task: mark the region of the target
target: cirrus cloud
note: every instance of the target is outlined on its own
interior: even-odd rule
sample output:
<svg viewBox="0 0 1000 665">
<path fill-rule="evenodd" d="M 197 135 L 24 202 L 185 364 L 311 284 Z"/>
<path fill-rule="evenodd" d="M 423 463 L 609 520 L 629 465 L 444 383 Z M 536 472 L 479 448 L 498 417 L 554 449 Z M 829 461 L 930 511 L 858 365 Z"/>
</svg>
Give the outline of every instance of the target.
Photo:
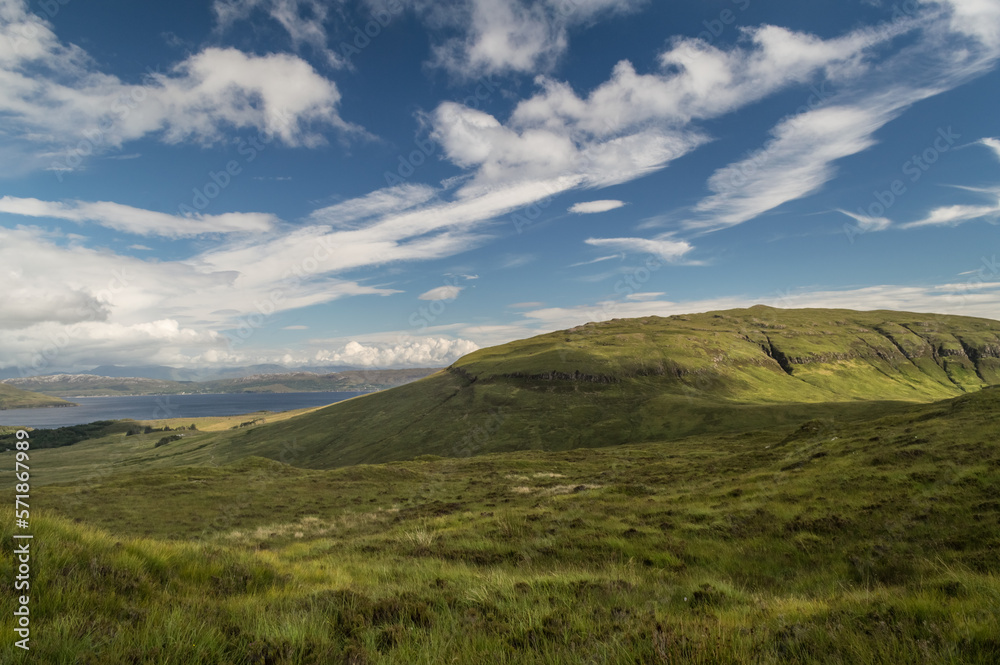
<svg viewBox="0 0 1000 665">
<path fill-rule="evenodd" d="M 618 200 L 594 200 L 596 201 L 580 202 L 569 207 L 568 211 L 572 213 L 585 214 L 601 213 L 619 208 L 625 206 L 625 202 Z"/>
<path fill-rule="evenodd" d="M 189 216 L 175 215 L 143 209 L 107 201 L 89 202 L 82 201 L 52 202 L 31 198 L 4 196 L 0 198 L 0 213 L 31 217 L 53 218 L 77 222 L 91 222 L 117 230 L 137 235 L 170 237 L 174 238 L 215 233 L 261 233 L 271 230 L 279 220 L 275 215 L 264 213 L 226 213 L 215 215 L 196 213 Z M 138 245 L 132 247 L 148 250 L 148 247 Z"/>
<path fill-rule="evenodd" d="M 456 299 L 464 288 L 452 285 L 445 285 L 427 291 L 417 297 L 421 300 L 435 301 L 452 300 Z"/>
</svg>

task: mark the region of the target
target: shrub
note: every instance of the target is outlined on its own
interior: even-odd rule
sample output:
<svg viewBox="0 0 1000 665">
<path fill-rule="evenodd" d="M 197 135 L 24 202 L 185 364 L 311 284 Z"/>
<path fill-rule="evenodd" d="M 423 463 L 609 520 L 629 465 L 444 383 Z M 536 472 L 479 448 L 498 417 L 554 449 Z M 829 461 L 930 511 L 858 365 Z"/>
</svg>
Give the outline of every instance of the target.
<svg viewBox="0 0 1000 665">
<path fill-rule="evenodd" d="M 181 439 L 183 435 L 172 435 L 162 438 L 154 445 L 154 449 L 159 447 Z"/>
</svg>

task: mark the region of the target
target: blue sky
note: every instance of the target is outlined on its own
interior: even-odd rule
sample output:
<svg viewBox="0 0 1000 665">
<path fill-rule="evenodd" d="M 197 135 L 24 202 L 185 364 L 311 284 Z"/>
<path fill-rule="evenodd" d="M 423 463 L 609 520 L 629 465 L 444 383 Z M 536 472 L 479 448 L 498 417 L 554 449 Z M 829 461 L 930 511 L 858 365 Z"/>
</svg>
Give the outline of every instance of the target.
<svg viewBox="0 0 1000 665">
<path fill-rule="evenodd" d="M 162 3 L 0 0 L 0 369 L 28 374 L 81 371 L 101 364 L 430 366 L 443 365 L 476 348 L 607 318 L 681 313 L 753 305 L 904 309 L 1000 318 L 997 221 L 1000 217 L 1000 3 L 995 0 L 820 1 L 458 0 L 227 0 Z"/>
</svg>

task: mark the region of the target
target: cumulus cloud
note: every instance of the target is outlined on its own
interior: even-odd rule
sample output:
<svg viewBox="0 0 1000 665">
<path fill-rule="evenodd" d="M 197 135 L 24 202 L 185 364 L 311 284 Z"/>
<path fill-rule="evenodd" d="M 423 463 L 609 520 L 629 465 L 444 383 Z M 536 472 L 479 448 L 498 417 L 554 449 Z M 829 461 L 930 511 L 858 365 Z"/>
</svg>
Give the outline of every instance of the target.
<svg viewBox="0 0 1000 665">
<path fill-rule="evenodd" d="M 990 0 L 918 0 L 922 4 L 934 6 L 944 5 L 950 9 L 950 14 L 948 18 L 950 29 L 954 31 L 976 39 L 986 46 L 993 49 L 1000 49 L 1000 5 Z"/>
<path fill-rule="evenodd" d="M 417 297 L 421 300 L 436 301 L 455 300 L 464 288 L 451 285 L 446 285 L 439 287 L 433 288 Z"/>
<path fill-rule="evenodd" d="M 251 55 L 232 48 L 205 48 L 173 66 L 165 73 L 150 71 L 142 82 L 127 82 L 102 71 L 81 47 L 61 43 L 48 23 L 30 12 L 22 0 L 5 0 L 0 17 L 0 107 L 8 131 L 3 146 L 8 152 L 28 151 L 33 167 L 63 171 L 78 168 L 84 157 L 150 135 L 169 143 L 187 142 L 212 143 L 222 139 L 228 129 L 254 129 L 277 137 L 288 146 L 315 146 L 327 141 L 319 129 L 334 129 L 349 134 L 363 134 L 359 128 L 343 120 L 339 114 L 340 93 L 335 83 L 319 75 L 306 61 L 288 54 Z"/>
<path fill-rule="evenodd" d="M 572 213 L 587 214 L 605 212 L 622 207 L 626 205 L 623 201 L 617 200 L 594 200 L 596 201 L 580 202 L 569 207 L 568 211 Z"/>
<path fill-rule="evenodd" d="M 582 97 L 567 84 L 547 77 L 538 77 L 539 93 L 519 103 L 505 123 L 485 112 L 449 102 L 441 103 L 431 115 L 432 137 L 442 145 L 445 157 L 472 174 L 457 194 L 468 199 L 527 179 L 548 183 L 547 197 L 578 188 L 596 188 L 629 181 L 663 168 L 710 139 L 695 123 L 727 114 L 785 88 L 814 81 L 818 75 L 834 81 L 858 76 L 881 45 L 924 24 L 917 20 L 902 19 L 885 27 L 856 29 L 843 36 L 827 40 L 773 26 L 745 29 L 746 43 L 723 50 L 698 39 L 676 38 L 658 59 L 658 69 L 641 75 L 629 61 L 618 62 L 609 79 Z M 837 109 L 819 109 L 813 114 L 790 120 L 776 134 L 775 163 L 789 166 L 788 177 L 770 178 L 759 195 L 733 200 L 754 187 L 734 193 L 721 187 L 729 174 L 720 174 L 710 183 L 717 191 L 697 209 L 705 217 L 726 218 L 730 224 L 745 220 L 786 200 L 812 191 L 831 174 L 827 163 L 871 145 L 870 133 L 889 119 L 886 113 L 874 118 L 847 106 Z M 797 166 L 785 155 L 803 135 L 815 141 L 832 140 L 825 148 L 825 163 L 802 154 Z M 648 240 L 659 255 L 674 259 L 690 247 L 658 237 Z M 705 225 L 700 218 L 688 226 Z"/>
<path fill-rule="evenodd" d="M 474 176 L 462 186 L 461 194 L 468 197 L 488 192 L 499 186 L 528 180 L 547 181 L 551 186 L 542 196 L 549 197 L 578 187 L 595 188 L 629 181 L 662 168 L 708 140 L 700 131 L 633 126 L 619 136 L 591 137 L 579 135 L 570 126 L 554 127 L 519 125 L 515 118 L 506 126 L 487 113 L 451 102 L 444 102 L 432 114 L 433 138 L 442 145 L 446 157 L 460 167 L 472 170 Z"/>
<path fill-rule="evenodd" d="M 342 364 L 366 367 L 419 367 L 438 366 L 450 364 L 462 356 L 477 350 L 479 346 L 470 340 L 441 338 L 417 338 L 405 342 L 393 344 L 362 343 L 352 340 L 338 350 L 321 350 L 316 353 L 315 361 L 319 363 Z"/>
<path fill-rule="evenodd" d="M 0 329 L 0 345 L 5 351 L 0 363 L 0 369 L 16 367 L 25 375 L 42 374 L 94 365 L 94 358 L 100 358 L 103 364 L 195 364 L 207 358 L 224 358 L 226 339 L 217 333 L 183 326 L 173 319 L 158 319 L 139 324 L 127 325 L 109 321 L 86 321 L 67 325 L 53 321 L 36 324 L 28 329 L 28 335 L 18 331 Z"/>
<path fill-rule="evenodd" d="M 414 5 L 427 24 L 444 32 L 459 30 L 462 36 L 446 38 L 434 45 L 432 64 L 442 67 L 459 76 L 470 78 L 485 74 L 512 72 L 531 73 L 551 68 L 569 46 L 569 28 L 617 13 L 626 12 L 645 4 L 645 0 L 542 0 L 533 2 L 522 0 L 454 0 L 447 2 L 420 0 Z"/>
<path fill-rule="evenodd" d="M 166 318 L 209 330 L 234 326 L 246 315 L 260 316 L 261 311 L 272 313 L 328 302 L 351 295 L 390 295 L 396 290 L 372 287 L 326 275 L 317 275 L 311 280 L 301 280 L 292 273 L 261 275 L 247 268 L 220 270 L 198 256 L 184 261 L 161 261 L 116 254 L 106 249 L 90 249 L 62 236 L 29 227 L 10 229 L 0 227 L 0 264 L 8 297 L 31 302 L 31 316 L 5 318 L 8 326 L 19 320 L 19 329 L 36 321 L 105 320 L 129 326 Z M 64 307 L 76 302 L 78 307 Z"/>
<path fill-rule="evenodd" d="M 91 294 L 85 291 L 69 288 L 59 292 L 54 292 L 29 284 L 20 283 L 17 289 L 5 289 L 0 292 L 0 311 L 4 312 L 0 320 L 0 329 L 23 329 L 42 322 L 50 322 L 69 324 L 85 321 L 106 319 L 109 313 L 107 307 Z M 9 282 L 24 282 L 17 275 L 8 274 Z"/>
<path fill-rule="evenodd" d="M 193 236 L 211 233 L 233 233 L 240 232 L 259 233 L 271 230 L 279 220 L 275 215 L 264 213 L 227 213 L 216 215 L 196 213 L 189 216 L 175 215 L 142 209 L 107 201 L 91 202 L 80 201 L 52 202 L 31 198 L 4 196 L 0 198 L 0 213 L 31 217 L 41 217 L 81 222 L 91 222 L 127 233 L 149 236 L 176 237 Z M 131 248 L 149 250 L 149 247 L 134 244 Z"/>
</svg>

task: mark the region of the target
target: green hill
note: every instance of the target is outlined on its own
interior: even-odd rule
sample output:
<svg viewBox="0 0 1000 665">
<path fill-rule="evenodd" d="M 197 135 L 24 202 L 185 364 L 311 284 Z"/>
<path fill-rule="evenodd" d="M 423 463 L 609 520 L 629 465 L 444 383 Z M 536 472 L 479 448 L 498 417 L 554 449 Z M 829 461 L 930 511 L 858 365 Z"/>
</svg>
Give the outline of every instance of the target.
<svg viewBox="0 0 1000 665">
<path fill-rule="evenodd" d="M 735 434 L 562 452 L 525 451 L 460 459 L 431 459 L 327 470 L 302 469 L 255 457 L 230 465 L 119 471 L 35 491 L 43 513 L 33 514 L 32 577 L 32 653 L 10 648 L 8 662 L 207 663 L 582 663 L 983 663 L 999 663 L 1000 533 L 1000 389 L 993 388 L 941 402 L 902 404 L 892 414 L 859 422 L 823 419 Z M 15 593 L 0 595 L 0 628 L 12 635 Z M 0 542 L 13 543 L 14 520 L 0 519 Z M 13 544 L 0 549 L 0 567 L 15 570 Z M 36 453 L 70 453 L 74 447 Z"/>
<path fill-rule="evenodd" d="M 676 438 L 698 433 L 735 431 L 798 422 L 814 415 L 863 419 L 891 407 L 890 402 L 926 402 L 960 395 L 1000 382 L 1000 322 L 974 318 L 884 311 L 866 312 L 815 309 L 785 310 L 761 307 L 665 318 L 655 317 L 594 323 L 474 352 L 426 379 L 381 393 L 343 402 L 308 415 L 219 440 L 213 452 L 228 460 L 253 454 L 315 468 L 408 459 L 424 454 L 455 456 L 526 449 L 557 450 Z"/>
<path fill-rule="evenodd" d="M 77 406 L 72 403 L 62 399 L 20 389 L 0 382 L 0 410 L 42 407 L 60 407 Z"/>
</svg>

